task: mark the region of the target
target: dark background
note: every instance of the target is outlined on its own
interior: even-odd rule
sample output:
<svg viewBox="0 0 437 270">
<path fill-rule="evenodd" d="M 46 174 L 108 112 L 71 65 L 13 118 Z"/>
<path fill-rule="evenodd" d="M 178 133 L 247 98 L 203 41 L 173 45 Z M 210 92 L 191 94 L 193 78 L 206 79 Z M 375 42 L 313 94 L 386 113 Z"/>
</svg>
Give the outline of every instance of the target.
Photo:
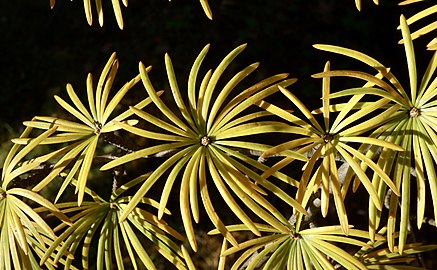
<svg viewBox="0 0 437 270">
<path fill-rule="evenodd" d="M 104 27 L 99 27 L 94 9 L 94 22 L 91 27 L 86 23 L 82 0 L 69 1 L 58 0 L 52 11 L 49 6 L 49 0 L 29 1 L 20 0 L 10 1 L 2 0 L 0 5 L 0 117 L 0 162 L 9 146 L 8 139 L 16 136 L 22 129 L 22 121 L 29 120 L 35 115 L 48 115 L 61 113 L 62 109 L 54 102 L 53 95 L 66 97 L 65 84 L 71 83 L 79 95 L 85 95 L 85 82 L 88 72 L 94 73 L 96 83 L 100 72 L 112 52 L 116 51 L 121 65 L 115 82 L 119 87 L 138 73 L 138 62 L 153 66 L 152 79 L 157 89 L 168 89 L 163 56 L 167 51 L 171 56 L 181 89 L 185 84 L 192 64 L 197 55 L 206 44 L 211 43 L 211 47 L 203 66 L 214 67 L 231 50 L 241 44 L 248 42 L 248 46 L 229 69 L 236 71 L 240 68 L 257 61 L 262 64 L 251 76 L 248 83 L 255 82 L 274 74 L 286 72 L 299 79 L 298 83 L 289 88 L 312 109 L 320 106 L 320 80 L 312 79 L 309 75 L 322 71 L 325 61 L 330 60 L 332 69 L 345 68 L 361 70 L 363 66 L 354 61 L 314 49 L 312 44 L 325 43 L 348 47 L 364 52 L 390 67 L 404 85 L 408 85 L 405 59 L 403 47 L 397 44 L 401 36 L 397 29 L 400 13 L 414 14 L 415 8 L 423 9 L 420 3 L 410 9 L 398 7 L 394 1 L 381 1 L 381 6 L 376 6 L 369 0 L 363 0 L 362 12 L 357 12 L 353 0 L 278 0 L 274 1 L 256 0 L 209 0 L 214 16 L 213 22 L 207 19 L 198 1 L 130 0 L 128 9 L 123 7 L 124 31 L 117 27 L 110 2 L 104 1 Z M 138 87 L 127 99 L 137 99 L 146 97 L 145 90 Z M 431 54 L 422 52 L 418 57 L 418 64 L 424 69 Z M 417 49 L 423 52 L 426 44 L 425 39 L 415 43 Z M 208 258 L 196 258 L 204 261 Z"/>
<path fill-rule="evenodd" d="M 111 53 L 117 51 L 120 63 L 118 80 L 121 84 L 137 74 L 139 60 L 154 67 L 154 82 L 165 87 L 164 53 L 169 52 L 173 60 L 178 77 L 182 82 L 187 76 L 192 63 L 199 52 L 207 43 L 212 43 L 206 62 L 213 66 L 232 49 L 241 44 L 248 43 L 248 47 L 236 62 L 246 65 L 258 61 L 262 62 L 260 68 L 252 76 L 257 80 L 278 73 L 287 72 L 301 81 L 293 88 L 301 99 L 319 97 L 319 81 L 308 77 L 312 74 L 321 71 L 326 60 L 332 60 L 334 55 L 315 50 L 311 45 L 317 43 L 328 43 L 357 49 L 369 54 L 389 66 L 393 66 L 403 73 L 406 68 L 401 45 L 396 45 L 401 33 L 395 29 L 399 22 L 400 9 L 390 1 L 384 1 L 379 8 L 368 1 L 363 1 L 362 13 L 357 11 L 352 0 L 325 0 L 237 1 L 233 0 L 211 1 L 214 22 L 206 18 L 198 1 L 130 0 L 128 8 L 122 8 L 125 25 L 123 32 L 117 27 L 110 3 L 104 3 L 104 26 L 99 28 L 94 10 L 94 22 L 92 26 L 88 26 L 85 18 L 82 1 L 58 1 L 52 11 L 49 6 L 49 1 L 1 1 L 0 8 L 0 72 L 0 125 L 3 141 L 8 132 L 20 130 L 21 122 L 39 114 L 53 113 L 53 94 L 64 95 L 65 84 L 70 81 L 79 94 L 85 92 L 85 80 L 88 72 L 98 75 Z M 340 67 L 345 58 L 340 58 L 332 67 Z"/>
</svg>

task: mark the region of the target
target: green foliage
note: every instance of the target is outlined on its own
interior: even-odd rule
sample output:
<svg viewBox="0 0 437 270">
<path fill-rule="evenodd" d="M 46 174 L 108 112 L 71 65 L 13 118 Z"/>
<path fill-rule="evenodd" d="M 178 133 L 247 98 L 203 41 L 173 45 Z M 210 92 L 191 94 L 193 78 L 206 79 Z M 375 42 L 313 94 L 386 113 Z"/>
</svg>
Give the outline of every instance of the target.
<svg viewBox="0 0 437 270">
<path fill-rule="evenodd" d="M 79 172 L 78 181 L 78 185 L 76 185 L 76 193 L 78 193 L 78 205 L 82 203 L 88 177 L 100 135 L 107 133 L 111 133 L 121 128 L 113 124 L 117 121 L 123 121 L 134 113 L 128 110 L 109 121 L 109 117 L 128 91 L 139 81 L 139 76 L 137 76 L 122 87 L 108 103 L 109 94 L 118 68 L 118 63 L 115 52 L 110 58 L 103 70 L 98 82 L 95 95 L 93 92 L 93 82 L 92 75 L 89 74 L 87 80 L 87 99 L 90 110 L 88 111 L 78 97 L 70 84 L 67 84 L 67 91 L 70 98 L 76 108 L 70 105 L 60 97 L 55 96 L 55 100 L 66 110 L 77 119 L 83 123 L 80 123 L 48 116 L 37 116 L 31 121 L 24 122 L 25 126 L 42 129 L 49 129 L 56 127 L 57 132 L 53 135 L 40 141 L 39 144 L 61 144 L 62 148 L 49 154 L 44 160 L 59 158 L 48 175 L 35 186 L 31 189 L 37 192 L 49 184 L 55 177 L 68 168 L 69 172 L 62 185 L 55 200 L 57 201 L 73 178 L 76 173 Z M 17 144 L 26 144 L 32 139 L 20 137 L 22 138 L 12 140 Z M 151 102 L 150 97 L 135 105 L 138 108 L 142 108 Z M 138 123 L 137 119 L 125 122 L 132 125 Z M 74 160 L 74 165 L 70 168 L 69 166 Z"/>
<path fill-rule="evenodd" d="M 320 125 L 311 113 L 300 100 L 285 88 L 279 87 L 282 93 L 295 104 L 310 122 L 309 123 L 267 102 L 261 102 L 260 106 L 296 125 L 290 132 L 300 135 L 299 138 L 283 143 L 268 150 L 263 153 L 264 157 L 279 153 L 288 148 L 293 148 L 300 146 L 299 152 L 304 153 L 314 148 L 315 150 L 303 171 L 299 184 L 299 190 L 296 196 L 298 201 L 305 207 L 314 190 L 321 188 L 321 213 L 325 218 L 328 212 L 330 193 L 334 194 L 334 200 L 339 219 L 345 234 L 347 235 L 349 226 L 344 201 L 347 190 L 348 184 L 343 182 L 343 190 L 341 190 L 341 184 L 336 161 L 338 159 L 344 159 L 350 166 L 368 192 L 371 200 L 377 209 L 382 210 L 382 204 L 373 186 L 359 164 L 366 164 L 391 187 L 395 194 L 399 195 L 399 191 L 390 179 L 374 162 L 359 151 L 351 147 L 346 143 L 357 142 L 381 146 L 392 150 L 403 151 L 401 147 L 385 141 L 361 136 L 364 130 L 357 125 L 344 129 L 348 125 L 357 121 L 361 121 L 364 116 L 388 102 L 379 103 L 369 106 L 364 105 L 353 114 L 346 118 L 350 111 L 358 102 L 363 95 L 354 96 L 348 103 L 344 104 L 333 124 L 329 126 L 330 121 L 329 100 L 330 93 L 329 78 L 324 78 L 322 91 L 324 128 Z M 293 162 L 294 158 L 289 156 L 272 166 L 271 170 L 275 171 Z M 329 63 L 326 64 L 325 73 L 329 71 Z M 314 166 L 319 159 L 322 160 L 318 167 Z M 370 123 L 376 120 L 371 118 Z"/>
<path fill-rule="evenodd" d="M 148 269 L 157 269 L 145 248 L 147 242 L 137 236 L 133 228 L 146 237 L 166 259 L 170 261 L 179 269 L 187 269 L 187 265 L 191 267 L 192 262 L 182 245 L 182 250 L 165 234 L 169 235 L 182 242 L 185 238 L 173 229 L 164 221 L 139 207 L 133 209 L 129 214 L 126 220 L 119 220 L 132 196 L 120 196 L 128 190 L 149 177 L 150 172 L 133 180 L 118 188 L 112 193 L 109 201 L 105 201 L 93 191 L 86 189 L 86 193 L 92 197 L 94 201 L 88 201 L 78 207 L 75 201 L 56 204 L 63 212 L 68 214 L 77 213 L 70 218 L 74 225 L 68 226 L 63 223 L 55 228 L 55 232 L 61 232 L 58 237 L 47 250 L 41 260 L 43 263 L 56 252 L 54 263 L 58 263 L 64 254 L 75 254 L 83 239 L 81 256 L 83 269 L 90 269 L 90 263 L 89 256 L 92 240 L 98 238 L 97 258 L 91 261 L 95 264 L 96 269 L 113 268 L 113 256 L 117 269 L 125 269 L 126 257 L 128 257 L 134 269 L 139 269 L 135 258 L 139 258 Z M 159 204 L 155 201 L 147 198 L 142 198 L 141 203 L 157 208 Z M 73 257 L 69 257 L 64 264 L 64 269 L 70 269 Z M 129 256 L 121 254 L 124 248 Z M 166 215 L 171 213 L 165 209 Z M 75 180 L 73 184 L 79 184 Z"/>
<path fill-rule="evenodd" d="M 411 26 L 413 24 L 422 20 L 426 20 L 427 17 L 437 12 L 437 5 L 434 5 L 419 12 L 407 19 L 407 24 Z M 433 31 L 437 28 L 437 24 L 434 22 L 427 24 L 424 26 L 415 31 L 411 34 L 411 39 L 415 39 L 423 35 L 425 35 Z M 437 50 L 437 38 L 433 38 L 427 45 L 427 49 L 430 50 Z M 407 0 L 400 3 L 398 4 L 401 5 L 406 5 L 416 3 L 420 1 L 414 0 Z M 400 43 L 404 43 L 404 40 L 401 40 Z M 397 28 L 399 29 L 402 27 L 400 26 Z"/>
<path fill-rule="evenodd" d="M 260 64 L 255 62 L 238 71 L 234 62 L 247 46 L 241 45 L 229 52 L 214 69 L 202 67 L 210 47 L 206 45 L 194 61 L 184 87 L 180 87 L 171 58 L 165 53 L 165 66 L 169 91 L 156 91 L 150 75 L 152 69 L 139 62 L 139 71 L 112 96 L 111 90 L 115 84 L 119 63 L 114 52 L 103 69 L 95 87 L 90 73 L 86 81 L 86 102 L 82 102 L 70 83 L 65 88 L 72 104 L 55 95 L 56 102 L 69 113 L 69 117 L 39 116 L 24 122 L 25 129 L 19 138 L 12 139 L 13 144 L 4 161 L 0 184 L 0 269 L 55 269 L 60 266 L 66 269 L 163 269 L 157 255 L 178 269 L 196 269 L 187 245 L 196 253 L 200 248 L 194 223 L 213 227 L 209 233 L 223 238 L 218 269 L 424 269 L 413 256 L 437 248 L 435 244 L 423 244 L 410 239 L 414 219 L 419 230 L 428 214 L 428 204 L 437 218 L 437 178 L 435 168 L 437 161 L 437 77 L 437 52 L 432 56 L 420 81 L 417 73 L 423 69 L 412 44 L 414 39 L 435 29 L 435 22 L 411 34 L 408 26 L 436 12 L 434 5 L 408 19 L 400 15 L 401 42 L 405 52 L 409 83 L 406 88 L 390 69 L 364 53 L 338 46 L 317 44 L 316 49 L 344 56 L 373 68 L 372 73 L 352 70 L 331 70 L 331 61 L 326 62 L 324 71 L 311 76 L 322 80 L 321 94 L 322 106 L 312 110 L 289 89 L 298 80 L 282 73 L 248 83 L 248 78 Z M 368 230 L 362 230 L 347 210 L 361 184 L 368 202 Z M 148 97 L 135 104 L 125 97 L 140 80 Z M 363 85 L 333 92 L 338 77 Z M 119 0 L 112 0 L 112 4 L 118 25 L 122 29 L 124 24 Z M 83 0 L 87 22 L 92 25 L 92 8 L 89 0 Z M 103 22 L 102 2 L 97 0 L 95 4 L 100 26 Z M 206 15 L 212 20 L 211 8 L 206 0 L 199 0 Z M 330 210 L 336 214 L 340 225 L 334 225 L 328 220 Z M 297 111 L 286 110 L 282 100 L 291 103 Z M 174 207 L 181 221 L 169 213 Z M 250 239 L 239 240 L 243 233 L 250 234 Z M 426 48 L 435 49 L 435 40 Z M 356 7 L 361 10 L 361 1 L 356 0 Z M 330 207 L 331 195 L 336 207 Z M 405 1 L 400 4 L 410 4 L 417 1 Z M 108 178 L 107 170 L 114 174 Z"/>
<path fill-rule="evenodd" d="M 124 25 L 121 7 L 120 0 L 111 0 L 112 5 L 114 14 L 118 25 L 120 29 L 123 29 Z M 86 18 L 89 25 L 92 25 L 93 21 L 93 16 L 91 0 L 83 0 L 84 9 Z M 103 9 L 102 0 L 95 0 L 95 9 L 97 13 L 98 21 L 100 26 L 103 26 L 104 19 L 103 14 Z M 202 7 L 207 17 L 212 20 L 212 12 L 208 2 L 208 0 L 199 0 Z M 50 6 L 53 10 L 56 0 L 50 0 Z M 128 0 L 121 0 L 122 4 L 126 7 L 128 6 Z"/>
<path fill-rule="evenodd" d="M 367 125 L 366 129 L 375 130 L 370 133 L 369 137 L 400 145 L 405 151 L 395 153 L 392 149 L 385 147 L 380 150 L 380 146 L 374 143 L 364 143 L 360 148 L 361 152 L 367 152 L 366 156 L 371 159 L 376 159 L 379 166 L 386 174 L 391 176 L 402 196 L 390 196 L 390 202 L 388 222 L 388 241 L 390 249 L 393 250 L 397 208 L 399 203 L 401 204 L 401 214 L 399 244 L 399 252 L 402 253 L 405 244 L 409 224 L 410 208 L 411 171 L 414 167 L 417 185 L 417 227 L 421 227 L 425 211 L 425 191 L 426 179 L 429 185 L 433 201 L 434 216 L 437 216 L 437 179 L 434 165 L 437 160 L 437 140 L 435 120 L 437 116 L 436 111 L 436 101 L 435 80 L 431 81 L 436 68 L 436 54 L 431 60 L 419 85 L 418 82 L 415 55 L 411 36 L 405 18 L 401 15 L 401 25 L 407 61 L 410 84 L 409 94 L 390 70 L 371 57 L 343 48 L 327 46 L 316 46 L 316 48 L 346 55 L 368 64 L 379 72 L 380 77 L 360 72 L 348 71 L 326 72 L 320 76 L 345 76 L 358 78 L 368 81 L 370 88 L 350 89 L 338 92 L 331 97 L 333 98 L 353 94 L 354 96 L 373 95 L 381 97 L 381 101 L 392 102 L 392 104 L 383 110 L 379 115 L 379 121 L 374 121 L 372 125 Z M 373 236 L 379 225 L 381 214 L 381 209 L 377 209 L 371 204 L 369 208 L 369 231 Z M 381 175 L 373 174 L 372 185 L 377 187 L 380 199 L 384 199 L 387 188 L 387 183 L 381 180 Z M 345 182 L 349 183 L 354 174 L 350 173 L 346 177 Z M 362 164 L 363 169 L 367 168 L 368 164 Z M 382 79 L 387 78 L 388 83 Z"/>
<path fill-rule="evenodd" d="M 43 140 L 52 134 L 57 128 L 51 128 L 33 140 L 27 145 L 20 150 L 20 145 L 14 145 L 6 157 L 2 173 L 0 193 L 0 240 L 2 244 L 2 248 L 0 251 L 0 269 L 39 269 L 39 264 L 34 255 L 41 257 L 47 248 L 52 245 L 56 237 L 54 231 L 44 220 L 41 216 L 36 213 L 32 206 L 26 203 L 26 200 L 30 200 L 43 207 L 44 211 L 49 211 L 65 223 L 72 226 L 71 220 L 54 205 L 49 201 L 37 193 L 26 189 L 14 187 L 9 187 L 11 180 L 30 171 L 40 164 L 39 159 L 17 167 L 18 163 Z M 52 261 L 47 261 L 44 265 L 50 269 L 54 269 Z M 26 128 L 21 137 L 27 136 L 32 128 Z M 48 257 L 52 257 L 51 253 Z"/>
<path fill-rule="evenodd" d="M 171 123 L 163 121 L 152 115 L 132 107 L 131 110 L 142 119 L 160 128 L 161 132 L 154 132 L 119 123 L 118 125 L 127 131 L 145 138 L 165 141 L 165 143 L 151 146 L 125 155 L 104 165 L 101 169 L 106 170 L 139 158 L 165 151 L 171 151 L 172 156 L 162 163 L 141 187 L 128 205 L 121 218 L 125 218 L 159 178 L 173 166 L 167 179 L 161 196 L 158 217 L 161 218 L 169 197 L 170 192 L 180 171 L 184 168 L 180 190 L 180 205 L 184 227 L 193 250 L 197 251 L 197 246 L 192 221 L 199 222 L 198 190 L 200 193 L 204 207 L 211 221 L 233 245 L 238 246 L 237 242 L 228 231 L 214 209 L 207 186 L 207 177 L 211 177 L 216 187 L 225 201 L 238 218 L 248 226 L 257 235 L 261 235 L 249 216 L 236 202 L 228 188 L 255 214 L 279 230 L 288 231 L 276 218 L 285 223 L 287 219 L 263 197 L 265 193 L 259 186 L 264 187 L 301 212 L 306 212 L 304 208 L 278 187 L 265 180 L 246 164 L 263 171 L 268 167 L 231 149 L 235 147 L 242 149 L 262 151 L 269 148 L 268 145 L 239 140 L 239 138 L 272 132 L 291 132 L 283 123 L 257 120 L 267 114 L 257 112 L 236 117 L 253 104 L 278 91 L 278 86 L 286 86 L 294 83 L 295 79 L 282 80 L 288 75 L 280 74 L 266 79 L 244 90 L 225 104 L 225 101 L 238 84 L 257 67 L 258 63 L 250 65 L 238 73 L 221 89 L 217 89 L 216 85 L 225 69 L 238 54 L 244 49 L 245 45 L 240 46 L 228 54 L 214 71 L 209 70 L 202 80 L 200 88 L 196 92 L 196 82 L 200 66 L 209 48 L 208 44 L 198 56 L 192 68 L 188 82 L 188 104 L 184 104 L 169 55 L 165 57 L 167 72 L 174 100 L 183 118 L 182 121 L 160 98 L 154 90 L 148 75 L 151 68 L 146 68 L 140 62 L 140 74 L 145 88 L 153 102 Z M 303 155 L 288 151 L 292 157 L 305 161 L 308 160 Z M 290 181 L 284 174 L 277 174 L 285 183 Z M 220 91 L 218 96 L 212 101 L 214 91 Z"/>
<path fill-rule="evenodd" d="M 332 262 L 329 261 L 326 256 L 332 259 L 347 269 L 366 269 L 365 265 L 351 255 L 335 245 L 335 243 L 342 243 L 359 246 L 367 246 L 367 244 L 354 238 L 369 238 L 367 231 L 349 229 L 349 237 L 345 237 L 341 226 L 325 226 L 301 230 L 294 228 L 288 223 L 289 232 L 285 233 L 278 230 L 270 226 L 257 224 L 258 229 L 267 235 L 244 242 L 237 247 L 228 248 L 225 246 L 221 256 L 226 256 L 241 250 L 245 250 L 232 266 L 231 270 L 239 269 L 244 262 L 247 262 L 247 269 L 253 269 L 257 268 L 262 269 L 334 269 Z M 229 227 L 229 231 L 235 231 L 248 230 L 244 225 L 235 225 Z M 385 239 L 378 235 L 380 240 Z M 217 233 L 213 230 L 210 234 Z M 267 260 L 263 261 L 267 255 Z"/>
<path fill-rule="evenodd" d="M 366 246 L 363 246 L 354 256 L 360 261 L 369 269 L 394 269 L 417 270 L 422 268 L 411 266 L 406 265 L 415 259 L 415 258 L 401 255 L 397 249 L 391 250 L 387 247 L 385 247 L 386 239 L 382 239 L 384 240 L 369 241 Z M 410 243 L 406 245 L 405 244 L 403 253 L 406 255 L 411 255 L 429 251 L 435 249 L 437 245 L 424 245 L 420 243 Z M 385 235 L 387 231 L 387 227 L 383 227 L 378 233 L 380 235 Z M 394 236 L 397 237 L 397 234 Z"/>
<path fill-rule="evenodd" d="M 355 0 L 355 3 L 358 10 L 361 11 L 361 4 L 362 6 L 361 0 Z M 373 2 L 377 5 L 379 4 L 379 0 L 373 0 Z"/>
</svg>

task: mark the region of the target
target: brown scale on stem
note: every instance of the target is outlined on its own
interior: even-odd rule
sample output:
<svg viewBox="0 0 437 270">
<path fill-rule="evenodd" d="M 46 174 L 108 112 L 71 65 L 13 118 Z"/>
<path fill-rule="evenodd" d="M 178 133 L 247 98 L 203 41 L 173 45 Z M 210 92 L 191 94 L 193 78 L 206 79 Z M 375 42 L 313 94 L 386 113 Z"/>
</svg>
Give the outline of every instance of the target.
<svg viewBox="0 0 437 270">
<path fill-rule="evenodd" d="M 417 107 L 412 107 L 414 108 L 411 108 L 409 112 L 409 116 L 412 118 L 416 117 L 420 115 L 420 113 L 419 109 L 415 108 Z"/>
<path fill-rule="evenodd" d="M 210 136 L 209 138 L 206 134 L 205 136 L 201 137 L 200 142 L 201 145 L 206 146 L 210 144 L 211 142 Z"/>
<path fill-rule="evenodd" d="M 333 135 L 332 135 L 328 133 L 329 134 L 325 134 L 323 137 L 323 139 L 325 143 L 330 143 L 328 142 L 332 141 L 333 137 Z"/>
</svg>

